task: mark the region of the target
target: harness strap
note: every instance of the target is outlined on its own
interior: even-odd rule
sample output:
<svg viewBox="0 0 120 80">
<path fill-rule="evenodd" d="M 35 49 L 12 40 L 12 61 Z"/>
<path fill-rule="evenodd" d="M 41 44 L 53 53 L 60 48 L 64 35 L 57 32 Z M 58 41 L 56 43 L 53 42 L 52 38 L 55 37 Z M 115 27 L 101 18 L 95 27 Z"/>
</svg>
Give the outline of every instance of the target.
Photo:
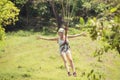
<svg viewBox="0 0 120 80">
<path fill-rule="evenodd" d="M 61 51 L 65 50 L 65 53 L 70 47 L 68 43 L 64 43 L 61 45 L 59 46 L 62 47 Z"/>
<path fill-rule="evenodd" d="M 65 45 L 69 45 L 66 41 L 61 45 L 59 46 L 61 47 Z"/>
</svg>

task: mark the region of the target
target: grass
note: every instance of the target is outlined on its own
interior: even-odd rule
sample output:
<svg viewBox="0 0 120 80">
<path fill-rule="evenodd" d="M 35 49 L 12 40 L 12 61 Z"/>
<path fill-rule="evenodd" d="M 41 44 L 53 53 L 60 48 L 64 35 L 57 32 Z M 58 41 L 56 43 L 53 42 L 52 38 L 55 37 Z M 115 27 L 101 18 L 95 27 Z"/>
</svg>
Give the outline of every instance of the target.
<svg viewBox="0 0 120 80">
<path fill-rule="evenodd" d="M 39 33 L 32 33 L 26 32 L 24 35 L 24 31 L 19 31 L 21 32 L 9 33 L 7 36 L 7 38 L 3 44 L 4 44 L 4 46 L 0 51 L 0 80 L 119 80 L 120 78 L 119 73 L 120 75 L 120 57 L 115 50 L 111 50 L 107 53 L 104 53 L 101 57 L 101 62 L 98 61 L 98 57 L 93 57 L 93 54 L 96 49 L 101 47 L 101 43 L 100 45 L 98 41 L 92 41 L 89 36 L 89 35 L 85 37 L 82 36 L 80 37 L 70 39 L 71 50 L 72 52 L 73 58 L 78 76 L 76 77 L 70 76 L 72 77 L 68 77 L 62 60 L 59 54 L 58 46 L 57 42 L 53 41 L 37 40 L 36 37 Z"/>
</svg>

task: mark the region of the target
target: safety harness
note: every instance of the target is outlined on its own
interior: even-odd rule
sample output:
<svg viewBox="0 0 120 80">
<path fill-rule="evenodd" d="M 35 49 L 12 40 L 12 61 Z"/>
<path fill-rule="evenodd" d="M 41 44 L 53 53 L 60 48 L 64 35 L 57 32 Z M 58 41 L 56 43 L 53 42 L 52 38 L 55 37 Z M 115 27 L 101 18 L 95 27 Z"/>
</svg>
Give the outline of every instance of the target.
<svg viewBox="0 0 120 80">
<path fill-rule="evenodd" d="M 65 42 L 61 45 L 59 46 L 63 48 L 60 50 L 66 52 L 70 47 L 68 42 L 67 41 L 67 32 L 68 28 L 66 26 L 65 29 Z"/>
</svg>

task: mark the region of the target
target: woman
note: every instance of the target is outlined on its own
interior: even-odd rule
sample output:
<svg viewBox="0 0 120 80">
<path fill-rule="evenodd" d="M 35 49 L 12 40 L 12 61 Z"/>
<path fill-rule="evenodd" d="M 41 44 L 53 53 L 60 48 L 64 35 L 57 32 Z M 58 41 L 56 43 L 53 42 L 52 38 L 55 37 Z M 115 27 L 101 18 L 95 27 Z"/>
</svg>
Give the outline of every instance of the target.
<svg viewBox="0 0 120 80">
<path fill-rule="evenodd" d="M 68 39 L 69 38 L 67 37 L 72 38 L 80 36 L 83 36 L 81 35 L 86 36 L 86 34 L 82 33 L 84 34 L 80 34 L 72 36 L 67 36 L 66 31 L 67 33 L 67 29 L 66 28 L 64 29 L 65 28 L 60 28 L 58 31 L 58 36 L 60 37 L 56 38 L 43 38 L 39 36 L 38 39 L 49 40 L 54 41 L 58 40 L 59 47 L 60 53 L 61 56 L 64 62 L 64 64 L 66 68 L 68 75 L 69 76 L 71 76 L 72 74 L 71 74 L 69 69 L 68 62 L 69 62 L 73 72 L 73 75 L 74 76 L 76 77 L 77 76 L 75 68 L 73 61 L 72 56 L 69 45 Z"/>
<path fill-rule="evenodd" d="M 60 54 L 64 62 L 64 64 L 66 68 L 68 75 L 69 76 L 71 76 L 72 74 L 70 72 L 68 62 L 69 61 L 71 67 L 73 72 L 73 77 L 74 75 L 76 78 L 76 72 L 75 68 L 72 57 L 70 49 L 68 39 L 66 34 L 65 36 L 65 31 L 66 33 L 67 29 L 61 28 L 58 30 L 58 34 L 59 36 L 58 41 L 60 52 Z"/>
</svg>

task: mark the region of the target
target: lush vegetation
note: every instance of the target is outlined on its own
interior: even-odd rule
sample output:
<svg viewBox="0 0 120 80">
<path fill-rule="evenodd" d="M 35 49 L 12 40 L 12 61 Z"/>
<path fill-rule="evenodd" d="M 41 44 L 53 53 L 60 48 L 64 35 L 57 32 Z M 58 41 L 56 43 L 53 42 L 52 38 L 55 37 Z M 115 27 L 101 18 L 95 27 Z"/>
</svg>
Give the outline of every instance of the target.
<svg viewBox="0 0 120 80">
<path fill-rule="evenodd" d="M 76 1 L 70 0 L 53 0 L 49 1 L 45 0 L 40 1 L 28 0 L 11 0 L 20 10 L 20 19 L 17 24 L 17 27 L 20 23 L 21 24 L 20 26 L 26 27 L 29 29 L 31 28 L 38 31 L 42 30 L 43 31 L 53 30 L 57 29 L 55 27 L 57 26 L 60 27 L 62 23 L 62 18 L 65 19 L 63 20 L 69 23 L 69 26 L 83 30 L 83 28 L 89 31 L 91 35 L 91 38 L 96 39 L 98 39 L 98 37 L 102 40 L 106 42 L 106 45 L 104 45 L 104 51 L 106 51 L 109 49 L 115 49 L 120 53 L 120 31 L 120 15 L 119 17 L 120 11 L 120 7 L 119 0 L 111 1 L 113 0 L 100 0 L 102 1 L 94 0 L 74 0 Z M 33 22 L 33 19 L 37 19 L 35 20 Z M 52 28 L 51 26 L 56 26 L 54 27 Z M 63 17 L 61 18 L 60 18 L 61 16 Z M 56 23 L 55 21 L 56 18 Z"/>
<path fill-rule="evenodd" d="M 3 40 L 5 36 L 5 31 L 3 27 L 10 24 L 15 24 L 15 21 L 19 20 L 18 19 L 18 17 L 17 17 L 19 14 L 19 10 L 18 10 L 16 6 L 15 8 L 15 6 L 11 1 L 7 0 L 1 0 L 0 3 L 0 40 Z"/>
<path fill-rule="evenodd" d="M 50 79 L 55 80 L 59 78 L 61 80 L 99 80 L 120 80 L 119 74 L 120 64 L 119 65 L 120 59 L 120 21 L 120 0 L 1 0 L 0 3 L 0 79 L 3 80 L 31 80 L 29 79 L 35 80 L 39 79 L 46 80 Z M 68 23 L 69 29 L 68 34 L 79 34 L 84 31 L 87 35 L 86 37 L 82 37 L 74 38 L 70 40 L 72 46 L 73 56 L 79 76 L 76 78 L 71 77 L 69 78 L 64 75 L 65 69 L 60 60 L 57 53 L 58 53 L 57 48 L 56 42 L 52 42 L 41 40 L 36 40 L 37 34 L 46 37 L 56 37 L 57 30 L 64 22 Z"/>
<path fill-rule="evenodd" d="M 36 37 L 39 34 L 34 34 L 31 32 L 21 31 L 19 31 L 17 32 L 8 33 L 7 35 L 7 39 L 5 40 L 6 44 L 5 43 L 6 46 L 1 50 L 0 57 L 0 80 L 119 80 L 120 78 L 119 73 L 120 75 L 120 70 L 119 72 L 120 66 L 120 62 L 119 64 L 120 59 L 118 54 L 116 54 L 116 51 L 112 50 L 111 50 L 105 54 L 101 55 L 101 57 L 99 61 L 99 56 L 95 57 L 93 56 L 95 55 L 94 52 L 95 50 L 102 47 L 102 44 L 99 43 L 99 41 L 92 41 L 92 40 L 88 34 L 86 37 L 80 36 L 82 37 L 79 37 L 70 39 L 70 43 L 73 57 L 75 64 L 78 77 L 68 77 L 65 69 L 64 64 L 59 54 L 58 46 L 55 41 L 37 40 Z M 74 33 L 69 33 L 72 34 Z"/>
</svg>

